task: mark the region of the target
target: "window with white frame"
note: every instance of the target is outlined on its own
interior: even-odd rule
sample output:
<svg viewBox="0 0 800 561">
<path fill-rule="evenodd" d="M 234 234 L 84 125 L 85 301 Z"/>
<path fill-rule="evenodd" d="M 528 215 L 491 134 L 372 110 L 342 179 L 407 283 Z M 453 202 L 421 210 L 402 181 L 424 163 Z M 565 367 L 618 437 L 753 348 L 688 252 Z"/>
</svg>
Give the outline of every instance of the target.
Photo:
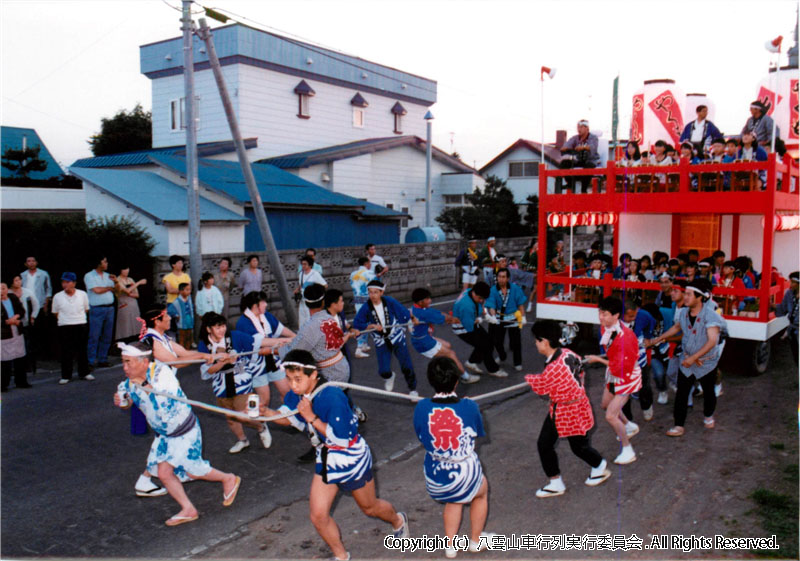
<svg viewBox="0 0 800 561">
<path fill-rule="evenodd" d="M 170 129 L 173 131 L 181 131 L 186 129 L 188 119 L 188 115 L 186 110 L 185 97 L 181 97 L 170 101 Z M 199 116 L 200 102 L 200 98 L 195 96 L 194 110 L 195 114 L 195 130 L 199 130 L 199 125 L 200 121 Z"/>
<path fill-rule="evenodd" d="M 297 117 L 305 119 L 310 119 L 310 98 L 314 96 L 315 92 L 305 80 L 301 80 L 301 82 L 295 87 L 294 92 L 298 97 L 298 110 Z"/>
<path fill-rule="evenodd" d="M 463 206 L 466 204 L 465 195 L 461 194 L 457 194 L 455 195 L 443 195 L 444 202 L 446 207 L 449 208 Z"/>
<path fill-rule="evenodd" d="M 363 128 L 365 123 L 365 112 L 363 108 L 353 107 L 352 124 L 354 128 Z"/>
<path fill-rule="evenodd" d="M 538 177 L 538 169 L 539 161 L 518 161 L 516 162 L 509 162 L 508 173 L 508 177 Z"/>
</svg>

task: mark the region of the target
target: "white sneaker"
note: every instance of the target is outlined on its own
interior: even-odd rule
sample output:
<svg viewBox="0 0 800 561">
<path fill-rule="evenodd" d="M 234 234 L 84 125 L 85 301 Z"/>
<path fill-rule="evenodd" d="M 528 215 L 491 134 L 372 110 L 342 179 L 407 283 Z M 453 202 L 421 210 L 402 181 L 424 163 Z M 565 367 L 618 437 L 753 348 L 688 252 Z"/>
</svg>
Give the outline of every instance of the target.
<svg viewBox="0 0 800 561">
<path fill-rule="evenodd" d="M 393 390 L 395 380 L 396 376 L 394 372 L 392 372 L 390 377 L 386 379 L 384 379 L 384 387 L 385 391 L 390 392 Z"/>
<path fill-rule="evenodd" d="M 653 407 L 652 405 L 647 409 L 643 410 L 643 416 L 644 420 L 649 422 L 653 419 L 654 413 Z"/>
<path fill-rule="evenodd" d="M 522 365 L 517 365 L 513 368 L 517 371 L 522 371 L 523 368 Z"/>
<path fill-rule="evenodd" d="M 658 393 L 657 403 L 662 404 L 667 404 L 668 402 L 668 392 L 666 391 L 662 391 Z"/>
<path fill-rule="evenodd" d="M 630 438 L 634 436 L 639 433 L 639 428 L 638 424 L 634 423 L 633 421 L 629 421 L 625 426 L 628 438 Z"/>
<path fill-rule="evenodd" d="M 492 539 L 496 534 L 489 532 L 481 532 L 479 541 L 477 543 L 471 539 L 468 547 L 468 551 L 473 553 L 477 553 L 487 549 Z"/>
<path fill-rule="evenodd" d="M 721 396 L 723 394 L 723 390 L 721 382 L 720 384 L 716 384 L 714 390 L 716 398 L 717 397 Z"/>
<path fill-rule="evenodd" d="M 409 396 L 412 397 L 419 397 L 419 393 L 415 390 L 411 390 L 410 392 L 409 390 Z"/>
<path fill-rule="evenodd" d="M 364 351 L 360 348 L 357 348 L 354 354 L 356 358 L 368 358 L 370 355 Z"/>
<path fill-rule="evenodd" d="M 62 379 L 64 378 L 60 379 L 58 383 L 61 385 L 64 385 L 69 383 L 71 381 L 68 379 Z"/>
<path fill-rule="evenodd" d="M 626 446 L 628 447 L 623 447 L 622 452 L 615 458 L 614 463 L 616 464 L 625 465 L 634 462 L 637 458 L 632 446 Z"/>
<path fill-rule="evenodd" d="M 563 495 L 566 489 L 562 479 L 560 478 L 556 480 L 551 480 L 543 487 L 537 490 L 535 494 L 537 498 L 548 498 Z"/>
<path fill-rule="evenodd" d="M 527 313 L 530 313 L 532 310 L 532 302 L 528 302 L 526 310 Z"/>
<path fill-rule="evenodd" d="M 495 377 L 500 378 L 504 378 L 508 377 L 508 373 L 503 370 L 504 369 L 499 369 L 498 371 L 494 372 L 489 372 L 489 375 Z"/>
<path fill-rule="evenodd" d="M 262 443 L 263 447 L 266 449 L 270 448 L 272 441 L 272 437 L 268 427 L 264 422 L 262 430 L 258 433 Z"/>
<path fill-rule="evenodd" d="M 365 345 L 360 345 L 357 347 L 363 351 L 363 352 L 367 352 L 372 349 L 371 348 L 368 344 L 363 344 Z"/>
<path fill-rule="evenodd" d="M 446 547 L 445 550 L 445 557 L 449 559 L 453 559 L 456 558 L 457 554 L 457 549 L 453 547 Z"/>
<path fill-rule="evenodd" d="M 595 486 L 599 485 L 609 478 L 611 474 L 610 470 L 607 467 L 607 463 L 604 458 L 601 463 L 598 467 L 591 469 L 590 475 L 585 481 L 585 485 L 590 486 Z"/>
<path fill-rule="evenodd" d="M 235 454 L 240 452 L 246 448 L 248 448 L 250 445 L 249 441 L 247 439 L 243 440 L 239 440 L 227 451 L 231 454 Z"/>
<path fill-rule="evenodd" d="M 96 379 L 94 375 L 90 374 L 88 374 L 81 379 L 88 381 L 93 381 Z"/>
<path fill-rule="evenodd" d="M 460 376 L 459 381 L 465 384 L 470 384 L 478 382 L 480 380 L 480 376 L 472 374 L 464 373 Z"/>
<path fill-rule="evenodd" d="M 465 361 L 464 365 L 466 369 L 467 369 L 477 374 L 482 374 L 483 372 L 481 368 L 478 364 L 470 362 L 471 361 Z"/>
</svg>

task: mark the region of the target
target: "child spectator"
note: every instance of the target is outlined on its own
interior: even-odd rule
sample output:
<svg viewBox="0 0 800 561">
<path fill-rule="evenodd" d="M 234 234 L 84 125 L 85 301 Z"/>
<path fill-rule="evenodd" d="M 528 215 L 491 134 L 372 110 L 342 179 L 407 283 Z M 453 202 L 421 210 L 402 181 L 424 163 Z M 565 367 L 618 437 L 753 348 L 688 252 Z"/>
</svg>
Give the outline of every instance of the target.
<svg viewBox="0 0 800 561">
<path fill-rule="evenodd" d="M 561 329 L 558 323 L 552 320 L 536 321 L 532 329 L 537 350 L 542 355 L 546 357 L 544 370 L 539 374 L 527 374 L 524 379 L 537 394 L 550 396 L 550 408 L 539 435 L 537 445 L 541 462 L 546 475 L 550 478 L 547 484 L 535 492 L 538 498 L 554 497 L 564 494 L 566 488 L 561 477 L 555 446 L 559 438 L 566 438 L 574 454 L 591 466 L 591 473 L 584 483 L 588 486 L 598 486 L 612 474 L 607 468 L 607 462 L 591 445 L 588 433 L 595 424 L 590 403 L 584 388 L 584 374 L 580 357 L 570 350 L 562 348 L 560 343 Z"/>
<path fill-rule="evenodd" d="M 191 285 L 188 283 L 181 283 L 178 288 L 178 296 L 168 307 L 168 313 L 174 320 L 178 335 L 178 343 L 185 349 L 191 349 L 193 346 L 194 310 L 191 295 Z"/>
<path fill-rule="evenodd" d="M 221 292 L 215 285 L 215 279 L 213 274 L 209 272 L 204 272 L 201 278 L 200 287 L 196 299 L 196 307 L 197 315 L 202 318 L 209 312 L 214 312 L 217 314 L 222 314 L 224 306 L 224 300 Z"/>
<path fill-rule="evenodd" d="M 485 436 L 482 418 L 477 403 L 467 398 L 460 399 L 455 392 L 460 376 L 460 370 L 452 360 L 446 357 L 436 357 L 429 363 L 427 371 L 428 381 L 436 393 L 429 399 L 423 399 L 416 405 L 413 422 L 417 437 L 425 449 L 424 470 L 427 490 L 432 499 L 445 504 L 443 514 L 445 535 L 451 541 L 445 551 L 446 558 L 455 558 L 457 551 L 452 541 L 459 531 L 464 505 L 469 503 L 471 528 L 469 550 L 476 553 L 484 547 L 490 535 L 483 532 L 488 512 L 488 484 L 475 448 L 475 438 Z"/>
</svg>

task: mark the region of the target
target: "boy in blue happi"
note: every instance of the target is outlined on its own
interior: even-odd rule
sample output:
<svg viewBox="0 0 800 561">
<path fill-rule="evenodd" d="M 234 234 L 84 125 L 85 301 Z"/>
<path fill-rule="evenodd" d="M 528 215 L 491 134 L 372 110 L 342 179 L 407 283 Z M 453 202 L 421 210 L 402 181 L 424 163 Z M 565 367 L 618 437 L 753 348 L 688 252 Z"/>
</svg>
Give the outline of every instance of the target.
<svg viewBox="0 0 800 561">
<path fill-rule="evenodd" d="M 490 295 L 490 286 L 484 282 L 480 281 L 463 293 L 454 304 L 452 314 L 458 321 L 452 324 L 453 332 L 466 343 L 474 348 L 464 367 L 477 374 L 483 373 L 478 363 L 483 362 L 490 376 L 501 377 L 508 377 L 507 373 L 499 367 L 493 358 L 493 343 L 488 333 L 480 326 L 484 313 L 484 303 Z"/>
<path fill-rule="evenodd" d="M 279 411 L 267 409 L 266 414 L 271 416 L 296 410 L 296 414 L 273 421 L 308 433 L 316 450 L 316 465 L 310 491 L 310 518 L 319 534 L 329 546 L 338 560 L 350 559 L 349 553 L 345 550 L 338 526 L 331 516 L 330 511 L 339 489 L 351 492 L 359 507 L 366 514 L 392 524 L 394 537 L 405 538 L 409 536 L 407 515 L 396 511 L 390 502 L 377 498 L 373 479 L 371 452 L 365 440 L 358 434 L 358 420 L 348 398 L 339 387 L 327 386 L 314 395 L 317 386 L 325 381 L 319 374 L 313 357 L 309 351 L 295 349 L 286 354 L 280 367 L 285 370 L 291 389 Z"/>
<path fill-rule="evenodd" d="M 424 288 L 417 288 L 412 293 L 412 300 L 414 304 L 411 310 L 412 320 L 414 324 L 412 328 L 411 341 L 413 348 L 426 358 L 445 357 L 452 359 L 461 373 L 460 381 L 468 384 L 479 381 L 479 376 L 468 374 L 448 341 L 433 337 L 433 325 L 450 324 L 456 323 L 459 321 L 451 315 L 446 315 L 434 308 L 430 308 L 432 300 L 430 291 Z"/>
<path fill-rule="evenodd" d="M 515 370 L 522 371 L 521 329 L 525 323 L 525 306 L 527 299 L 519 286 L 510 282 L 510 271 L 506 268 L 500 268 L 496 273 L 496 284 L 491 287 L 489 298 L 484 303 L 490 317 L 489 332 L 501 363 L 508 358 L 503 344 L 508 333 L 510 349 L 512 353 Z"/>
<path fill-rule="evenodd" d="M 405 329 L 410 319 L 409 311 L 395 299 L 384 294 L 385 286 L 379 279 L 374 279 L 368 283 L 368 301 L 358 312 L 353 321 L 353 328 L 359 331 L 374 329 L 372 335 L 376 350 L 379 374 L 384 380 L 384 389 L 391 392 L 394 386 L 395 376 L 391 369 L 391 357 L 393 352 L 397 358 L 409 389 L 409 395 L 418 396 L 416 391 L 417 381 L 406 342 Z"/>
<path fill-rule="evenodd" d="M 448 558 L 456 557 L 456 545 L 453 541 L 459 530 L 464 504 L 470 504 L 471 539 L 469 549 L 475 552 L 480 551 L 488 538 L 483 532 L 488 512 L 488 484 L 475 448 L 475 438 L 485 436 L 482 418 L 477 404 L 468 398 L 460 399 L 455 391 L 460 375 L 459 370 L 451 359 L 444 357 L 436 357 L 429 363 L 427 372 L 429 383 L 436 392 L 432 398 L 421 400 L 416 406 L 414 414 L 414 425 L 415 433 L 425 449 L 424 470 L 427 490 L 432 499 L 445 504 L 443 512 L 445 535 L 450 541 L 445 552 Z"/>
<path fill-rule="evenodd" d="M 144 414 L 148 423 L 157 435 L 151 447 L 147 463 L 148 473 L 158 476 L 171 496 L 180 504 L 181 510 L 164 523 L 168 526 L 175 526 L 197 520 L 199 515 L 183 488 L 182 482 L 199 479 L 221 483 L 223 488 L 223 506 L 230 506 L 234 501 L 241 483 L 241 477 L 214 469 L 202 456 L 202 435 L 199 423 L 190 405 L 172 398 L 149 392 L 145 388 L 184 398 L 184 394 L 173 370 L 168 366 L 151 360 L 152 352 L 147 344 L 139 342 L 130 345 L 119 343 L 126 380 L 120 383 L 114 396 L 114 405 L 126 410 L 134 403 Z M 127 400 L 124 404 L 121 395 Z"/>
<path fill-rule="evenodd" d="M 180 283 L 178 290 L 179 290 L 178 297 L 173 302 L 168 305 L 168 314 L 174 318 L 175 322 L 174 326 L 178 334 L 178 342 L 184 349 L 191 349 L 193 345 L 194 311 L 191 295 L 191 285 L 188 283 Z"/>
</svg>

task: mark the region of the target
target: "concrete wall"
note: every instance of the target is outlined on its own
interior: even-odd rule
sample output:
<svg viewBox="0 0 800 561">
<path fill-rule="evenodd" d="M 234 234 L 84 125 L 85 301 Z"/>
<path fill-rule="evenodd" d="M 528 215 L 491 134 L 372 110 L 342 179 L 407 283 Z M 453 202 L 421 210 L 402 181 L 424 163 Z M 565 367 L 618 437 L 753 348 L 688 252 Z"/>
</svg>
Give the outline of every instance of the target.
<svg viewBox="0 0 800 561">
<path fill-rule="evenodd" d="M 458 292 L 461 286 L 454 262 L 462 246 L 458 240 L 438 243 L 379 245 L 377 253 L 386 260 L 390 270 L 384 277 L 387 287 L 387 294 L 407 303 L 414 288 L 426 287 L 437 297 Z M 318 248 L 318 260 L 323 268 L 323 274 L 330 288 L 338 288 L 344 292 L 348 315 L 352 317 L 351 294 L 349 283 L 349 274 L 357 268 L 357 259 L 364 254 L 363 245 L 334 248 Z M 266 274 L 264 288 L 269 297 L 269 310 L 281 320 L 285 321 L 275 279 L 269 271 L 268 258 L 260 251 L 259 259 Z M 301 252 L 292 250 L 278 252 L 291 292 L 296 288 L 298 279 L 297 268 Z M 499 239 L 497 245 L 498 251 L 508 255 L 520 256 L 531 238 L 521 238 Z M 159 256 L 157 260 L 153 277 L 154 285 L 161 286 L 160 279 L 170 271 L 167 256 Z M 239 316 L 238 307 L 241 296 L 239 288 L 232 288 L 230 324 Z M 245 253 L 229 254 L 233 261 L 232 268 L 237 279 L 240 272 L 245 266 Z M 204 270 L 216 271 L 222 254 L 204 255 Z M 188 271 L 195 285 L 200 275 Z M 163 289 L 157 299 L 164 302 Z"/>
</svg>

